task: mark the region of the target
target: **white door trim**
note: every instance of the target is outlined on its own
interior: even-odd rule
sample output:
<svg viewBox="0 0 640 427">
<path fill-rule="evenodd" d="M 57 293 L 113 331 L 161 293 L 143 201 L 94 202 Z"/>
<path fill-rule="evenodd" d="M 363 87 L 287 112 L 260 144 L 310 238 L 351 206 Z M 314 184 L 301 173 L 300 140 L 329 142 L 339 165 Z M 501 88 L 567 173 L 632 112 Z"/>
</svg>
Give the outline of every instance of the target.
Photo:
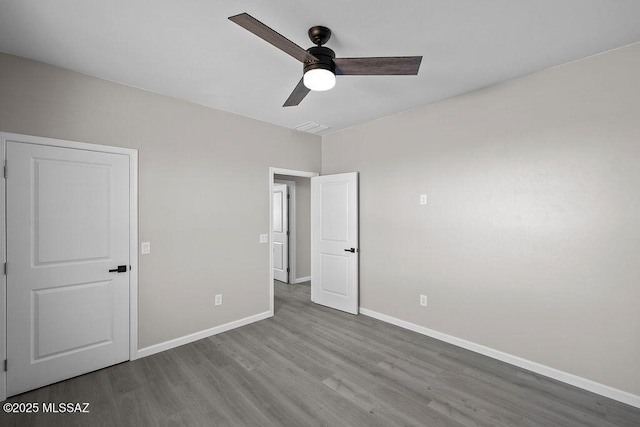
<svg viewBox="0 0 640 427">
<path fill-rule="evenodd" d="M 273 280 L 274 282 L 273 265 L 273 254 L 271 248 L 271 243 L 273 240 L 273 186 L 275 175 L 285 175 L 310 178 L 312 177 L 319 176 L 319 173 L 313 172 L 270 167 L 269 170 L 268 191 L 269 197 L 269 288 L 270 310 L 272 316 L 274 313 L 274 287 Z M 294 273 L 293 268 L 291 273 Z M 291 275 L 290 277 L 290 283 L 291 281 Z"/>
<path fill-rule="evenodd" d="M 137 358 L 138 336 L 138 201 L 138 150 L 134 149 L 70 141 L 11 133 L 0 132 L 0 165 L 4 167 L 6 159 L 6 142 L 13 140 L 20 142 L 56 147 L 86 150 L 127 155 L 129 159 L 130 204 L 130 263 L 131 267 L 130 278 L 130 311 L 129 326 L 130 330 L 129 355 L 131 361 Z M 6 277 L 4 271 L 0 271 L 2 279 L 0 283 L 0 364 L 4 362 L 7 354 L 6 343 Z M 4 174 L 0 174 L 2 181 L 0 185 L 0 261 L 3 267 L 6 260 L 6 215 L 5 198 L 6 185 Z M 6 372 L 0 368 L 0 401 L 6 400 Z M 12 174 L 9 166 L 8 175 Z"/>
</svg>

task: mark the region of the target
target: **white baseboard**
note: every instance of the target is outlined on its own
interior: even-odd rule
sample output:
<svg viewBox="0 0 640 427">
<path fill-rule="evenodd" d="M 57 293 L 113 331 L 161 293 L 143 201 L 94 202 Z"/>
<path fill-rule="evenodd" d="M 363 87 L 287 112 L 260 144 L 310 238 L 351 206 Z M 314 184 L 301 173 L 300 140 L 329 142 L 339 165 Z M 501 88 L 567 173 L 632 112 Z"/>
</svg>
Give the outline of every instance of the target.
<svg viewBox="0 0 640 427">
<path fill-rule="evenodd" d="M 295 279 L 291 282 L 294 284 L 297 284 L 309 281 L 311 280 L 311 276 L 306 276 L 308 277 L 303 277 Z"/>
<path fill-rule="evenodd" d="M 624 403 L 635 407 L 640 408 L 640 396 L 636 395 L 581 377 L 516 356 L 462 339 L 427 328 L 399 319 L 364 308 L 360 307 L 360 313 L 397 326 L 434 338 L 457 346 L 522 368 L 545 376 Z"/>
<path fill-rule="evenodd" d="M 205 338 L 243 326 L 252 323 L 272 317 L 274 315 L 270 310 L 256 315 L 251 316 L 235 321 L 195 333 L 154 345 L 139 349 L 136 353 L 135 359 L 137 359 L 148 356 L 177 347 Z"/>
</svg>

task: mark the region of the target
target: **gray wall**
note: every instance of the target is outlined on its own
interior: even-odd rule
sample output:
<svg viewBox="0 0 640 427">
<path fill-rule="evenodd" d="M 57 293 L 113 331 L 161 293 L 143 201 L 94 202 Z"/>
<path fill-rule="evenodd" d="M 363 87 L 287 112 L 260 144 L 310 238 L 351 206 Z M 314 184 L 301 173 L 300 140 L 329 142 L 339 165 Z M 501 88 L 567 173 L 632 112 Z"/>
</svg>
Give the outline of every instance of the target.
<svg viewBox="0 0 640 427">
<path fill-rule="evenodd" d="M 362 307 L 640 395 L 640 118 L 640 43 L 570 64 L 323 137 L 323 174 L 360 171 L 361 305 Z M 421 293 L 428 294 L 428 308 L 418 305 Z M 420 193 L 428 194 L 428 205 L 419 206 Z"/>
<path fill-rule="evenodd" d="M 311 247 L 310 234 L 310 178 L 284 175 L 275 175 L 275 180 L 285 180 L 294 181 L 296 186 L 296 203 L 295 207 L 296 213 L 296 279 L 310 277 L 311 273 L 310 258 L 310 249 Z"/>
<path fill-rule="evenodd" d="M 152 243 L 152 254 L 139 256 L 139 348 L 187 335 L 269 310 L 269 244 L 259 244 L 259 234 L 269 231 L 268 191 L 269 167 L 314 171 L 320 171 L 321 149 L 320 138 L 235 115 L 199 106 L 51 66 L 0 53 L 0 131 L 11 132 L 139 149 L 139 239 Z M 213 308 L 215 293 L 223 293 L 223 306 Z"/>
</svg>

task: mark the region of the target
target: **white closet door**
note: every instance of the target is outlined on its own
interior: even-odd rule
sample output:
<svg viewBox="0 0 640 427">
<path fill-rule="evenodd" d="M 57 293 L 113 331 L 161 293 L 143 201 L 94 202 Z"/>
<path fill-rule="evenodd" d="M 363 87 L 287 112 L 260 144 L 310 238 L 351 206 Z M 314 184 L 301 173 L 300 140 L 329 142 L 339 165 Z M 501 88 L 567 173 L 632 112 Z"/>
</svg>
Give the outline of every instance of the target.
<svg viewBox="0 0 640 427">
<path fill-rule="evenodd" d="M 21 142 L 7 142 L 7 278 L 7 392 L 9 396 L 128 360 L 129 347 L 129 157 L 124 155 L 47 146 Z"/>
</svg>

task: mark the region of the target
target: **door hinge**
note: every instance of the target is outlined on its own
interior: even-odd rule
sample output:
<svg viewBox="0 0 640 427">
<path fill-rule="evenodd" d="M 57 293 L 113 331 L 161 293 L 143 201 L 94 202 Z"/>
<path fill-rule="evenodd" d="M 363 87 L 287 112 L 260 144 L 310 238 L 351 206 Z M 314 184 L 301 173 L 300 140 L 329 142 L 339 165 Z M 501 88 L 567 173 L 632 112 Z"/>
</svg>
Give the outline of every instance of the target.
<svg viewBox="0 0 640 427">
<path fill-rule="evenodd" d="M 7 275 L 7 264 L 5 261 L 4 266 L 4 270 L 3 268 L 4 272 L 4 275 Z"/>
<path fill-rule="evenodd" d="M 8 170 L 7 166 L 7 162 L 5 159 L 4 168 L 4 178 L 6 179 L 8 175 L 7 174 L 7 170 Z"/>
<path fill-rule="evenodd" d="M 7 366 L 7 359 L 5 359 L 4 362 L 4 372 L 7 372 L 8 369 L 7 368 L 8 364 Z"/>
<path fill-rule="evenodd" d="M 286 235 L 289 236 L 290 234 L 290 233 L 288 230 Z"/>
<path fill-rule="evenodd" d="M 287 268 L 287 273 L 291 272 L 290 271 L 290 268 Z"/>
<path fill-rule="evenodd" d="M 291 197 L 288 193 L 287 198 L 287 199 L 291 199 L 289 198 Z"/>
</svg>

